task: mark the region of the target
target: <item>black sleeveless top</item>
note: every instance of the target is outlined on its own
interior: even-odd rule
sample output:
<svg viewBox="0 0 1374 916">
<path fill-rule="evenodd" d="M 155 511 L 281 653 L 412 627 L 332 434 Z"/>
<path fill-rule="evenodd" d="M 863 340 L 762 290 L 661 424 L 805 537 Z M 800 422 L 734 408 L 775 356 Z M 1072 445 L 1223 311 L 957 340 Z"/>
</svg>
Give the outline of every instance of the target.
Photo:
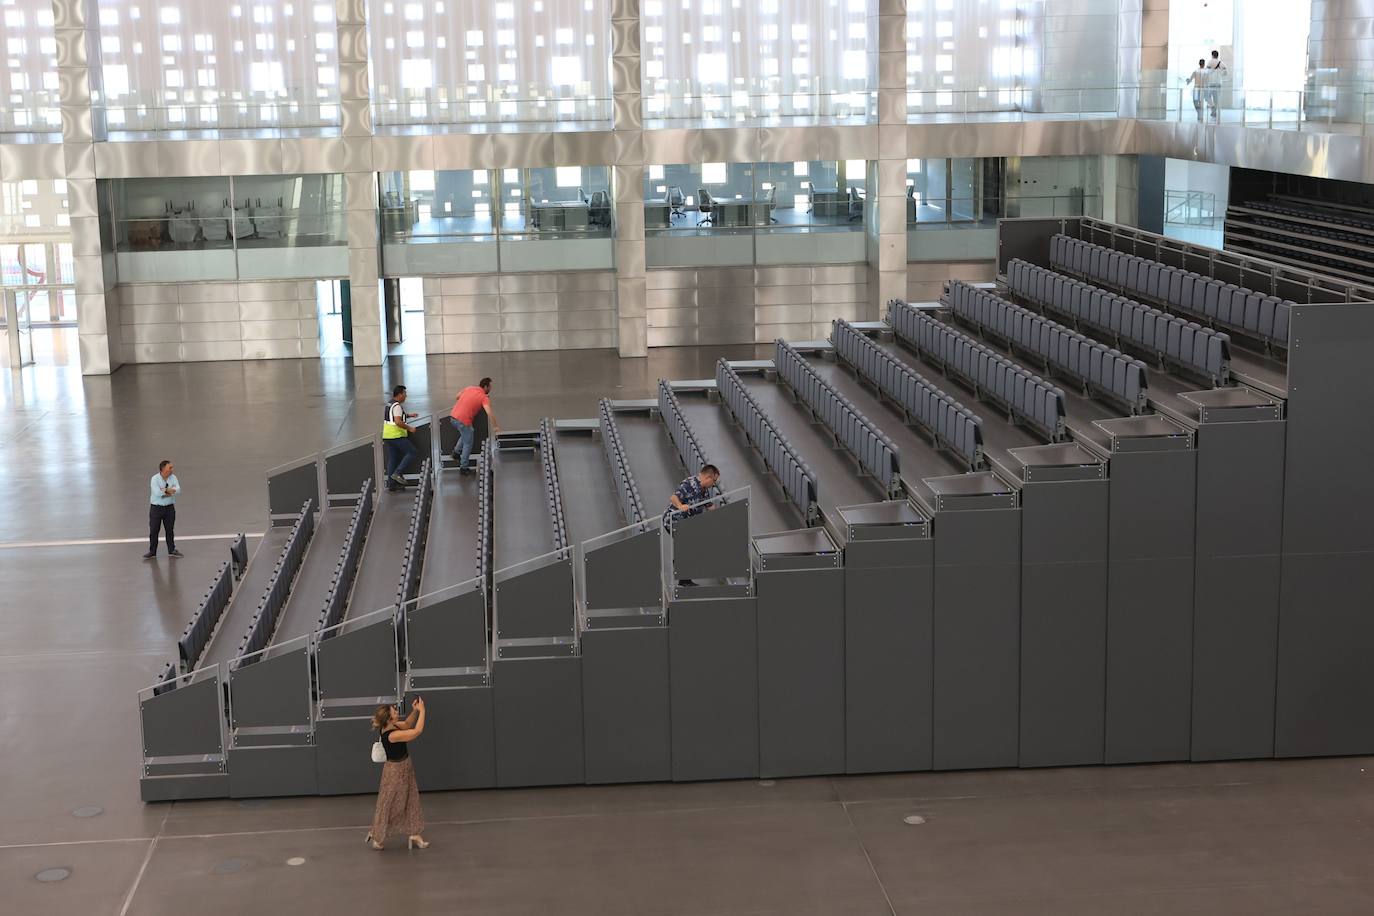
<svg viewBox="0 0 1374 916">
<path fill-rule="evenodd" d="M 382 733 L 380 738 L 388 761 L 393 762 L 401 761 L 407 759 L 408 755 L 408 746 L 406 742 L 400 742 L 392 743 L 389 737 L 389 735 L 396 730 L 391 730 Z"/>
</svg>

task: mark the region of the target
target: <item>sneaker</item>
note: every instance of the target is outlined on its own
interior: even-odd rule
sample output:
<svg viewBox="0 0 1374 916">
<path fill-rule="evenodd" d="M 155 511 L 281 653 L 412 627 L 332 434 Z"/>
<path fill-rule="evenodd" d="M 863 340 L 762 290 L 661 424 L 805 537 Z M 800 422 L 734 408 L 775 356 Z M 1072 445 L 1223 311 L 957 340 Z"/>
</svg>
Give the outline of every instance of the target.
<svg viewBox="0 0 1374 916">
<path fill-rule="evenodd" d="M 155 551 L 151 551 L 142 555 L 142 559 L 146 561 L 147 560 L 153 559 L 157 556 Z"/>
<path fill-rule="evenodd" d="M 403 488 L 412 484 L 399 474 L 394 474 L 388 479 L 399 487 Z"/>
<path fill-rule="evenodd" d="M 463 475 L 472 475 L 476 473 L 475 468 L 471 467 L 459 467 L 459 473 Z"/>
<path fill-rule="evenodd" d="M 185 555 L 177 549 L 173 549 L 169 551 L 169 556 L 172 558 L 183 558 Z"/>
</svg>

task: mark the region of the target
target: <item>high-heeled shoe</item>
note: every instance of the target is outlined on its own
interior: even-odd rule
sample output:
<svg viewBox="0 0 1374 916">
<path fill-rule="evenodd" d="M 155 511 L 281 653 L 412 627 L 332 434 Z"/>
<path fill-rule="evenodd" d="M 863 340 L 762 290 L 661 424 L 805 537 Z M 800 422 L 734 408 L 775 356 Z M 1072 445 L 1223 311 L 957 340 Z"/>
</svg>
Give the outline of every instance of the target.
<svg viewBox="0 0 1374 916">
<path fill-rule="evenodd" d="M 429 841 L 424 840 L 422 836 L 416 835 L 408 837 L 408 849 L 418 848 L 423 850 L 429 847 L 430 845 Z"/>
<path fill-rule="evenodd" d="M 372 835 L 369 831 L 365 838 L 365 843 L 373 849 L 376 850 L 382 850 L 384 845 L 374 840 Z"/>
</svg>

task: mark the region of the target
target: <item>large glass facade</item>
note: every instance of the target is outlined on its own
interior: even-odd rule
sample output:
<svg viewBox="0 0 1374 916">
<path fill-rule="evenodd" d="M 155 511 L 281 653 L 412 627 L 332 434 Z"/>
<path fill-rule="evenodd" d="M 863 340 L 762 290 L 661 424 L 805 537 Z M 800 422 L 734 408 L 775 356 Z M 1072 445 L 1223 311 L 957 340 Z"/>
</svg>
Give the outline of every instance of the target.
<svg viewBox="0 0 1374 916">
<path fill-rule="evenodd" d="M 109 206 L 113 215 L 118 276 L 121 282 L 168 282 L 326 277 L 348 275 L 342 175 L 335 174 L 113 180 L 108 183 Z"/>
<path fill-rule="evenodd" d="M 146 0 L 99 0 L 99 43 L 104 102 L 110 131 L 313 126 L 335 124 L 339 117 L 337 30 L 333 0 L 252 0 L 248 2 L 153 3 Z"/>
<path fill-rule="evenodd" d="M 649 266 L 681 266 L 723 264 L 847 263 L 865 260 L 863 232 L 866 207 L 866 160 L 828 161 L 775 163 L 716 163 L 647 165 L 644 179 L 646 262 Z"/>
<path fill-rule="evenodd" d="M 50 0 L 6 0 L 0 7 L 0 33 L 4 39 L 4 65 L 0 69 L 0 96 L 5 102 L 0 108 L 0 132 L 46 132 L 60 129 L 56 50 L 53 10 Z"/>
<path fill-rule="evenodd" d="M 868 18 L 871 0 L 644 0 L 641 8 L 644 102 L 646 119 L 704 119 L 747 120 L 781 117 L 863 119 L 869 115 L 868 70 Z"/>
<path fill-rule="evenodd" d="M 377 124 L 608 121 L 610 116 L 609 62 L 610 0 L 383 0 L 367 0 L 375 118 Z"/>
<path fill-rule="evenodd" d="M 69 324 L 75 322 L 74 293 L 75 276 L 70 231 L 66 180 L 41 180 L 0 181 L 0 287 L 24 288 L 32 322 L 36 324 Z"/>
</svg>

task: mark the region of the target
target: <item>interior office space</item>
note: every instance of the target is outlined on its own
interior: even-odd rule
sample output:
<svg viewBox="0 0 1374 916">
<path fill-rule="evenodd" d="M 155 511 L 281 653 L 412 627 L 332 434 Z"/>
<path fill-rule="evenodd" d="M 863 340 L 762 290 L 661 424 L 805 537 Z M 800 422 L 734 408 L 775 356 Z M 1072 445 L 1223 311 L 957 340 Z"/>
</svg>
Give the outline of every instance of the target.
<svg viewBox="0 0 1374 916">
<path fill-rule="evenodd" d="M 421 912 L 1097 912 L 1101 909 L 1365 913 L 1374 897 L 1360 857 L 1369 792 L 1365 756 L 1270 759 L 1189 762 L 1191 749 L 1125 765 L 1055 768 L 1004 755 L 994 769 L 872 773 L 858 765 L 729 770 L 730 780 L 513 787 L 423 793 L 434 850 L 374 853 L 357 842 L 372 817 L 372 795 L 319 796 L 316 770 L 297 793 L 144 803 L 140 780 L 207 765 L 243 775 L 215 753 L 169 764 L 146 746 L 140 711 L 241 531 L 263 577 L 288 531 L 262 511 L 269 471 L 318 464 L 375 435 L 377 409 L 396 383 L 438 428 L 459 387 L 493 374 L 502 424 L 536 445 L 494 456 L 498 528 L 519 494 L 543 506 L 538 480 L 520 490 L 519 461 L 554 443 L 576 559 L 590 518 L 650 518 L 703 449 L 750 492 L 749 562 L 774 563 L 778 529 L 837 539 L 848 500 L 907 504 L 935 551 L 957 515 L 925 507 L 926 472 L 999 484 L 989 499 L 1025 496 L 1001 464 L 974 467 L 838 353 L 842 345 L 922 374 L 952 403 L 985 417 L 985 455 L 1084 445 L 1041 427 L 895 334 L 891 300 L 930 305 L 949 327 L 1063 388 L 1068 409 L 1131 423 L 1163 417 L 1200 442 L 1217 429 L 1164 410 L 1145 417 L 951 310 L 950 284 L 973 283 L 1025 310 L 1044 303 L 1011 287 L 1002 227 L 1038 219 L 1189 265 L 1215 261 L 1233 285 L 1303 276 L 1308 290 L 1365 289 L 1372 239 L 1368 11 L 1359 4 L 1180 0 L 841 0 L 837 2 L 324 0 L 213 4 L 124 0 L 13 0 L 0 6 L 0 291 L 5 305 L 0 397 L 17 424 L 0 449 L 0 584 L 7 595 L 0 679 L 18 709 L 61 703 L 67 727 L 36 745 L 23 715 L 0 723 L 10 778 L 0 790 L 0 865 L 17 906 L 48 913 L 166 913 L 194 899 L 212 913 L 288 900 L 300 909 L 401 909 L 379 872 L 400 873 Z M 434 470 L 427 545 L 406 537 L 415 491 L 377 502 L 349 606 L 390 600 L 402 550 L 429 551 L 419 589 L 458 590 L 479 537 L 477 482 Z M 897 500 L 779 368 L 822 377 L 913 469 Z M 145 477 L 166 456 L 188 483 L 180 532 L 186 559 L 139 564 Z M 1289 400 L 1283 346 L 1248 334 L 1244 319 L 1194 318 L 1233 339 L 1240 374 L 1261 366 L 1263 410 Z M 326 580 L 357 505 L 323 509 L 296 604 Z M 1176 355 L 1148 365 L 1155 402 L 1177 406 L 1201 382 Z M 485 559 L 502 571 L 552 536 L 541 516 Z M 1334 586 L 1309 604 L 1351 647 L 1364 638 Z M 1328 682 L 1309 678 L 1315 708 L 1365 689 L 1337 654 Z M 796 501 L 782 452 L 821 484 L 812 513 Z M 1133 337 L 1078 322 L 1075 332 L 1149 361 Z M 724 728 L 749 704 L 730 702 L 705 724 L 675 702 L 679 728 Z M 468 717 L 436 715 L 432 748 L 472 735 Z M 1226 70 L 1200 94 L 1190 75 L 1215 49 Z M 578 640 L 587 635 L 585 579 L 572 577 Z M 317 708 L 304 732 L 313 756 L 325 730 Z M 173 674 L 176 691 L 204 682 L 204 669 Z M 1296 542 L 1241 565 L 1308 553 Z M 747 654 L 738 641 L 711 643 L 734 664 Z M 566 762 L 553 741 L 529 766 Z M 1130 457 L 1085 463 L 1128 473 Z M 1359 579 L 1333 560 L 1328 583 Z M 1313 715 L 1309 749 L 1329 722 Z M 607 708 L 589 688 L 583 709 Z"/>
</svg>

